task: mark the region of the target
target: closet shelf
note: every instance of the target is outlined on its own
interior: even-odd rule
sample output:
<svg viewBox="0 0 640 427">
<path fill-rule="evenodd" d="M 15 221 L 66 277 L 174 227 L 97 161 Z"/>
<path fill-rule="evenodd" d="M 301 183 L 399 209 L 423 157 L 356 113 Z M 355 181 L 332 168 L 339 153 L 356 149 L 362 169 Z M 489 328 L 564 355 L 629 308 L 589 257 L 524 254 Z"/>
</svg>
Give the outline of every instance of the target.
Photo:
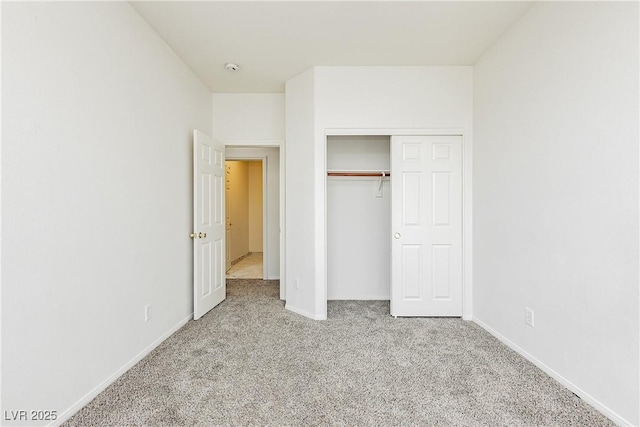
<svg viewBox="0 0 640 427">
<path fill-rule="evenodd" d="M 357 177 L 390 177 L 390 171 L 327 171 L 327 176 L 336 176 Z"/>
</svg>

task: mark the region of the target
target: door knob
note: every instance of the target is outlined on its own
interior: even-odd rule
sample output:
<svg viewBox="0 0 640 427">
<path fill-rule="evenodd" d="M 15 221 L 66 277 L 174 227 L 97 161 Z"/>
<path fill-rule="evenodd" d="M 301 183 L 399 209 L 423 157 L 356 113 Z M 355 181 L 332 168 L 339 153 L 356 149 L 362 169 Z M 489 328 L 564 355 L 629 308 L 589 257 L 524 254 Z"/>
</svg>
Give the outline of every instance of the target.
<svg viewBox="0 0 640 427">
<path fill-rule="evenodd" d="M 394 236 L 395 239 L 400 239 L 401 235 L 400 233 L 395 233 Z"/>
<path fill-rule="evenodd" d="M 201 232 L 198 233 L 198 238 L 203 238 L 203 233 Z"/>
<path fill-rule="evenodd" d="M 204 239 L 205 238 L 207 237 L 207 233 L 205 232 L 203 235 Z"/>
<path fill-rule="evenodd" d="M 191 239 L 195 239 L 196 238 L 196 234 L 194 233 L 190 233 L 189 236 Z"/>
</svg>

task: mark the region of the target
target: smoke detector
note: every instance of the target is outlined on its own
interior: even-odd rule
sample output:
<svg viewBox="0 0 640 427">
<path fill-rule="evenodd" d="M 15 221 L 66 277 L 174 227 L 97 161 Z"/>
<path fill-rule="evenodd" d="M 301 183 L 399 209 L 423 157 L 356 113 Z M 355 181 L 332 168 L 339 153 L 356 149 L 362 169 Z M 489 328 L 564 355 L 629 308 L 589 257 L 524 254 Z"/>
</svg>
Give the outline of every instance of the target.
<svg viewBox="0 0 640 427">
<path fill-rule="evenodd" d="M 225 65 L 225 69 L 229 71 L 234 72 L 238 71 L 240 68 L 240 66 L 234 63 L 226 63 Z"/>
</svg>

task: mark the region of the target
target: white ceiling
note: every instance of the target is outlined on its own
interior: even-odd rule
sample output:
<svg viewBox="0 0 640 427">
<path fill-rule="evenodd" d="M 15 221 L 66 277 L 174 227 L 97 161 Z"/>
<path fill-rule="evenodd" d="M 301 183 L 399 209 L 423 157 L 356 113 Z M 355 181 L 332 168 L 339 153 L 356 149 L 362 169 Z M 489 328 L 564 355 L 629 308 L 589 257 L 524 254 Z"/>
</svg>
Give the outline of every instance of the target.
<svg viewBox="0 0 640 427">
<path fill-rule="evenodd" d="M 283 92 L 286 80 L 315 65 L 346 66 L 379 66 L 472 65 L 534 3 L 527 1 L 505 2 L 405 1 L 287 1 L 283 2 L 265 1 L 139 1 L 130 3 L 168 44 L 214 92 Z M 241 65 L 241 70 L 235 73 L 225 71 L 224 66 L 228 61 Z"/>
</svg>

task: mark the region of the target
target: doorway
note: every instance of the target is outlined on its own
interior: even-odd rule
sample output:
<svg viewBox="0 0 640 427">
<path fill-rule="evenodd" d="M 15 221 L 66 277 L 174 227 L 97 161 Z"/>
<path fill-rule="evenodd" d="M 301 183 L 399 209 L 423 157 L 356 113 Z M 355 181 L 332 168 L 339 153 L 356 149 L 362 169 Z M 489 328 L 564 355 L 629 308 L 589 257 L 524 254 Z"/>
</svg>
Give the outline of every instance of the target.
<svg viewBox="0 0 640 427">
<path fill-rule="evenodd" d="M 271 146 L 253 146 L 227 145 L 225 149 L 227 161 L 248 161 L 257 160 L 262 162 L 263 186 L 263 196 L 262 200 L 263 218 L 263 274 L 260 278 L 264 280 L 280 280 L 280 298 L 285 300 L 285 289 L 283 277 L 284 267 L 284 246 L 283 242 L 285 229 L 284 224 L 284 189 L 280 184 L 283 180 L 284 169 L 282 166 L 284 161 L 283 154 L 279 147 Z"/>
<path fill-rule="evenodd" d="M 228 159 L 225 163 L 225 192 L 226 274 L 226 278 L 259 279 L 265 279 L 265 235 L 266 213 L 264 207 L 265 171 L 263 159 Z"/>
</svg>

